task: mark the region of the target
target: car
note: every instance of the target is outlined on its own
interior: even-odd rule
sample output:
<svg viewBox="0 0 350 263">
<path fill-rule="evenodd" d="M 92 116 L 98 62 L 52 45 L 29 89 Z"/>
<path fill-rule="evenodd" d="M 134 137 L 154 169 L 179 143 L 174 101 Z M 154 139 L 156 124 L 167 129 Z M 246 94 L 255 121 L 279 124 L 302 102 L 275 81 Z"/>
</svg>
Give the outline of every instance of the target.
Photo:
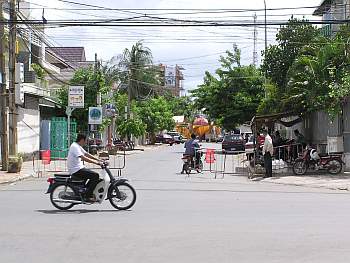
<svg viewBox="0 0 350 263">
<path fill-rule="evenodd" d="M 220 134 L 220 135 L 217 136 L 216 141 L 217 143 L 222 142 L 223 142 L 224 137 Z"/>
<path fill-rule="evenodd" d="M 158 134 L 156 137 L 156 143 L 170 144 L 168 145 L 172 146 L 175 142 L 172 136 L 171 136 L 167 134 Z"/>
<path fill-rule="evenodd" d="M 173 131 L 166 133 L 171 136 L 172 136 L 172 139 L 173 137 L 175 143 L 179 144 L 184 142 L 184 140 L 181 134 L 177 132 Z"/>
<path fill-rule="evenodd" d="M 243 137 L 239 134 L 232 134 L 230 135 L 226 135 L 223 140 L 222 144 L 222 148 L 223 152 L 228 153 L 233 153 L 244 152 L 245 150 L 245 141 Z"/>
</svg>

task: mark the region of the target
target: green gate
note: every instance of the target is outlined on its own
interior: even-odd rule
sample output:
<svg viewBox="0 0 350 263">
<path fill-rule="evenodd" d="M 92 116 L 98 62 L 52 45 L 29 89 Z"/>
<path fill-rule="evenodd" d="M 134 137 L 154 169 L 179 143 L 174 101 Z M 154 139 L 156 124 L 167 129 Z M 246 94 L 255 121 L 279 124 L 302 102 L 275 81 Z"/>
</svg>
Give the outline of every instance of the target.
<svg viewBox="0 0 350 263">
<path fill-rule="evenodd" d="M 57 159 L 66 158 L 68 154 L 68 150 L 71 143 L 76 139 L 77 135 L 76 130 L 77 132 L 77 124 L 75 120 L 71 120 L 71 134 L 70 139 L 71 137 L 71 142 L 68 142 L 67 119 L 64 117 L 53 117 L 51 121 L 50 136 L 50 141 L 51 159 Z"/>
</svg>

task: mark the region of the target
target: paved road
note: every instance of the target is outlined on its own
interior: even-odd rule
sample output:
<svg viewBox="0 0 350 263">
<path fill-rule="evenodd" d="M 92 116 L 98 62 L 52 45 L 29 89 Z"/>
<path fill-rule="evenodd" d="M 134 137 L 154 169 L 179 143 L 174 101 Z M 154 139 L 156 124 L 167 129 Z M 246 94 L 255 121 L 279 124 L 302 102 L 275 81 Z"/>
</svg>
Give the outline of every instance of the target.
<svg viewBox="0 0 350 263">
<path fill-rule="evenodd" d="M 31 180 L 0 188 L 0 262 L 8 263 L 17 262 L 47 262 L 51 263 L 102 262 L 223 262 L 350 262 L 350 195 L 342 192 L 321 190 L 252 182 L 243 177 L 226 176 L 225 179 L 213 179 L 213 174 L 194 175 L 189 178 L 179 174 L 182 162 L 179 158 L 180 146 L 163 148 L 128 157 L 128 161 L 125 176 L 131 179 L 138 192 L 138 202 L 132 210 L 122 212 L 113 210 L 109 203 L 93 206 L 82 206 L 69 212 L 60 212 L 52 208 L 47 196 L 43 194 L 48 184 L 42 179 Z"/>
</svg>

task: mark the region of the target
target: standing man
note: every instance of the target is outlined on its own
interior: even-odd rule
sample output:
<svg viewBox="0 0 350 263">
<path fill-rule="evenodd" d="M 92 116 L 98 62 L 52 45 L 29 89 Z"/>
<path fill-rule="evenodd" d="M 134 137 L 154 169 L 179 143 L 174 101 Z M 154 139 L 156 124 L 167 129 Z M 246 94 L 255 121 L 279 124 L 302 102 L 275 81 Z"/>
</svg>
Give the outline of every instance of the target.
<svg viewBox="0 0 350 263">
<path fill-rule="evenodd" d="M 306 145 L 306 141 L 304 135 L 300 133 L 298 129 L 296 129 L 295 131 L 294 129 L 294 134 L 296 137 L 296 142 L 297 144 L 301 144 L 304 148 Z"/>
<path fill-rule="evenodd" d="M 265 137 L 263 148 L 264 164 L 266 172 L 265 177 L 272 177 L 272 164 L 273 148 L 273 144 L 272 139 L 268 133 L 268 131 L 264 130 L 263 133 Z"/>
<path fill-rule="evenodd" d="M 86 152 L 83 147 L 86 143 L 86 136 L 82 134 L 78 134 L 76 142 L 73 142 L 69 149 L 67 161 L 67 165 L 68 171 L 74 179 L 78 180 L 82 180 L 89 181 L 87 185 L 87 190 L 84 197 L 88 201 L 93 202 L 97 201 L 93 195 L 93 192 L 99 180 L 99 174 L 89 169 L 85 168 L 83 161 L 85 161 L 93 164 L 100 165 L 100 160 L 96 158 L 92 155 Z"/>
</svg>

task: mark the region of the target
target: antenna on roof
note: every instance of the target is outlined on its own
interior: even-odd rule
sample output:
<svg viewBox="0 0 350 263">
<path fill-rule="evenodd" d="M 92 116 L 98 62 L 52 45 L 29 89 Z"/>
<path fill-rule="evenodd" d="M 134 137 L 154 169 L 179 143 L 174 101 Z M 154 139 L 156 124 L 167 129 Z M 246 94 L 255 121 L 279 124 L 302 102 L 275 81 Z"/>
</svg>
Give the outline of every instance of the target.
<svg viewBox="0 0 350 263">
<path fill-rule="evenodd" d="M 42 10 L 42 18 L 43 24 L 47 24 L 47 19 L 45 18 L 44 7 Z"/>
</svg>

